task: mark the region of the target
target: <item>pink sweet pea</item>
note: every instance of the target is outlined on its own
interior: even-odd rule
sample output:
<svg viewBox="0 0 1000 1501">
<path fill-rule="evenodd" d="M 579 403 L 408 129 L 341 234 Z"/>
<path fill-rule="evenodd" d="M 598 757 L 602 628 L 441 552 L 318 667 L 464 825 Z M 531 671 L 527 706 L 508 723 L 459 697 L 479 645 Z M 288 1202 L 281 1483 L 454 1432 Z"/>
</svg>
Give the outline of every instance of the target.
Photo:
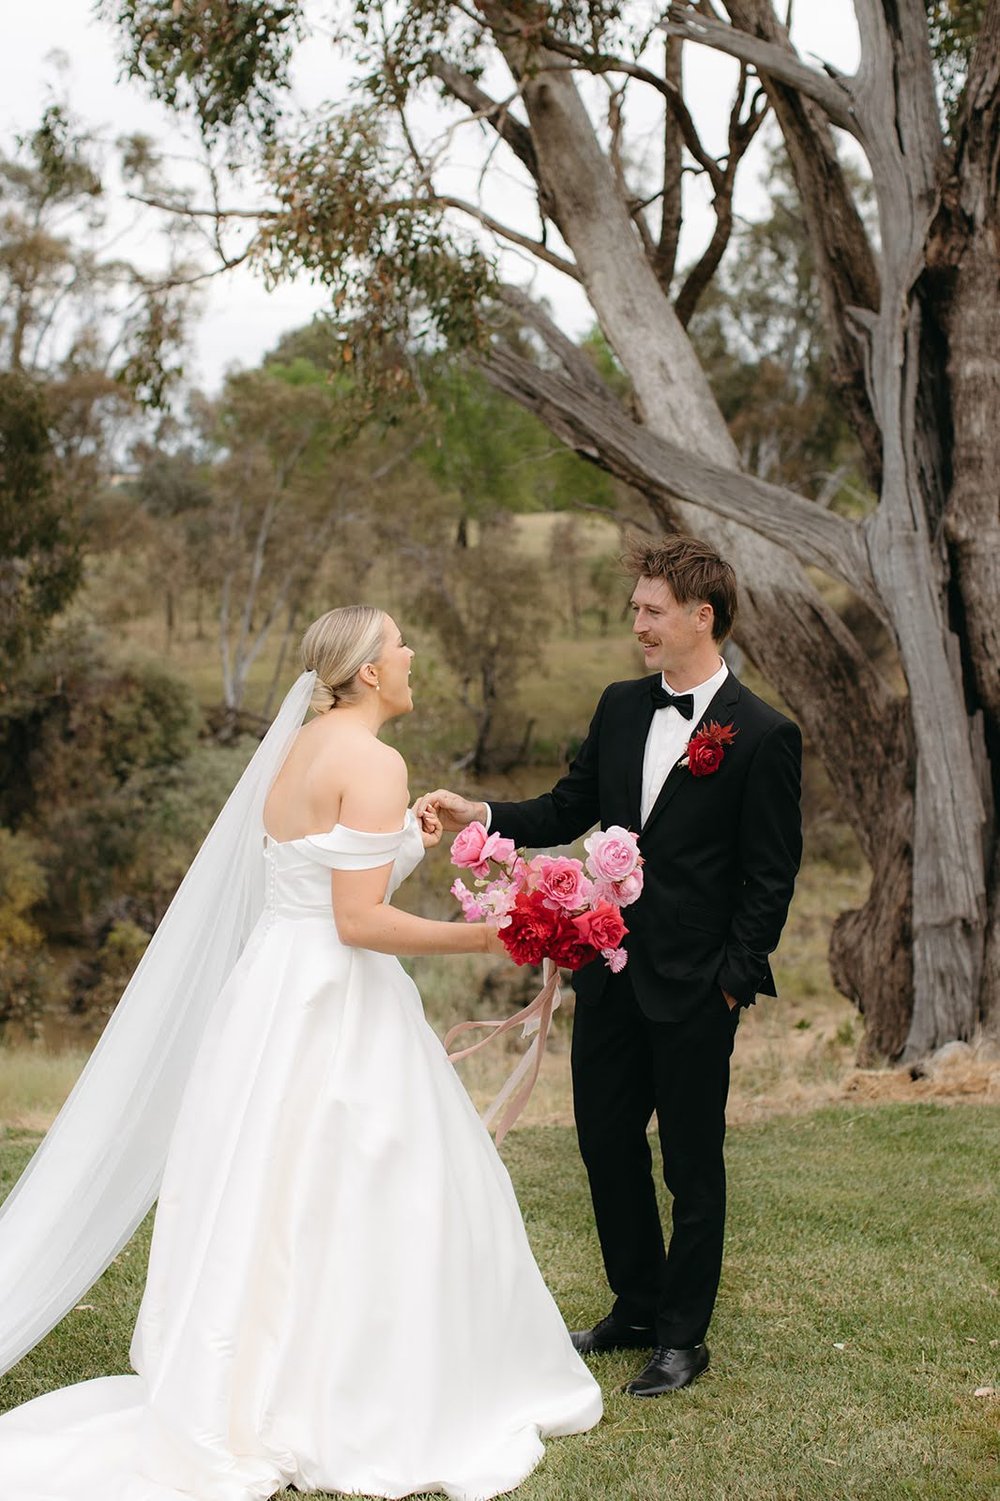
<svg viewBox="0 0 1000 1501">
<path fill-rule="evenodd" d="M 510 914 L 514 907 L 517 896 L 517 888 L 504 878 L 491 883 L 476 897 L 476 903 L 482 910 L 483 914 L 491 920 L 498 929 L 503 929 L 509 926 L 511 922 Z"/>
<path fill-rule="evenodd" d="M 588 853 L 587 868 L 595 880 L 611 884 L 620 883 L 632 874 L 641 863 L 636 836 L 621 826 L 612 826 L 605 830 L 591 835 L 584 843 Z"/>
<path fill-rule="evenodd" d="M 451 894 L 456 897 L 462 908 L 464 919 L 468 922 L 480 921 L 486 916 L 486 912 L 473 893 L 469 891 L 461 879 L 457 878 L 450 889 Z"/>
<path fill-rule="evenodd" d="M 534 876 L 533 887 L 541 897 L 545 906 L 553 910 L 575 911 L 589 904 L 593 894 L 593 884 L 586 876 L 579 861 L 571 858 L 542 856 L 532 862 Z"/>
</svg>

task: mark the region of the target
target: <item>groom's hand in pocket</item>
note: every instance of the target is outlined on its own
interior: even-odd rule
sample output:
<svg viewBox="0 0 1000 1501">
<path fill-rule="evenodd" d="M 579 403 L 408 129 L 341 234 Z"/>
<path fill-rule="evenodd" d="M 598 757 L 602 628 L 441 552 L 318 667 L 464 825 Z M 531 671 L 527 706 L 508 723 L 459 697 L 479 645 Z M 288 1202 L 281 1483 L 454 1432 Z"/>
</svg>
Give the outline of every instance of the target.
<svg viewBox="0 0 1000 1501">
<path fill-rule="evenodd" d="M 439 789 L 418 798 L 414 805 L 414 812 L 421 820 L 426 809 L 433 809 L 446 832 L 456 833 L 475 821 L 484 822 L 486 818 L 486 804 L 474 802 L 446 789 Z"/>
</svg>

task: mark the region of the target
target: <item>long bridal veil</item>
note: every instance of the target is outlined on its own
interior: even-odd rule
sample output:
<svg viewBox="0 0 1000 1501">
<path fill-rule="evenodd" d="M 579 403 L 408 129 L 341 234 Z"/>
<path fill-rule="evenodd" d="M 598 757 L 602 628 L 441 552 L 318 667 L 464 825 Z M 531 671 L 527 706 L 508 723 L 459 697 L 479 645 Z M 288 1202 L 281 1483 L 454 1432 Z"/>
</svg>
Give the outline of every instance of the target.
<svg viewBox="0 0 1000 1501">
<path fill-rule="evenodd" d="M 264 904 L 263 811 L 266 795 L 304 719 L 317 675 L 306 671 L 294 683 L 271 726 L 190 867 L 72 1093 L 0 1211 L 0 1374 L 10 1368 L 71 1309 L 132 1235 L 156 1197 L 173 1127 L 191 1066 L 214 1005 Z"/>
</svg>

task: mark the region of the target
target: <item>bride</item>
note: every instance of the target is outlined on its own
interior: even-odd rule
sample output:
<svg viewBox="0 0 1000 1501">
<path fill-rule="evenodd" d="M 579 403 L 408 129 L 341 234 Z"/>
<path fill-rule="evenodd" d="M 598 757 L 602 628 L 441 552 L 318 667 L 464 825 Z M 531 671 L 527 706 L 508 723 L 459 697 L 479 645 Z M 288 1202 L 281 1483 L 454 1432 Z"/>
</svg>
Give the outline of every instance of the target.
<svg viewBox="0 0 1000 1501">
<path fill-rule="evenodd" d="M 263 1501 L 284 1487 L 392 1498 L 428 1491 L 480 1501 L 517 1487 L 542 1457 L 542 1436 L 585 1431 L 601 1418 L 601 1393 L 578 1357 L 533 1259 L 509 1178 L 395 956 L 502 950 L 489 927 L 426 920 L 391 907 L 390 895 L 442 834 L 439 822 L 409 813 L 404 760 L 377 737 L 386 722 L 411 710 L 410 649 L 383 611 L 356 605 L 324 614 L 304 635 L 302 674 L 190 870 L 74 1092 L 0 1213 L 0 1370 L 11 1366 L 83 1295 L 159 1196 L 145 1288 L 130 1352 L 135 1375 L 102 1378 L 47 1394 L 0 1417 L 0 1496 L 5 1501 Z"/>
</svg>

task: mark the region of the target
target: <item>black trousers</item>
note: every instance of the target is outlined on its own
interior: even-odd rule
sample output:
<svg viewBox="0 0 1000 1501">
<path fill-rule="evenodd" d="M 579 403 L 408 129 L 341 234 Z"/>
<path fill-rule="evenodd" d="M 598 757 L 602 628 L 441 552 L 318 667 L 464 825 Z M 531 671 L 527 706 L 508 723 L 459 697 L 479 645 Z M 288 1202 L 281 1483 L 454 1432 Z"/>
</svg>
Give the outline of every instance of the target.
<svg viewBox="0 0 1000 1501">
<path fill-rule="evenodd" d="M 577 1001 L 571 1050 L 575 1116 L 581 1154 L 588 1173 L 598 1233 L 617 1318 L 635 1326 L 655 1326 L 657 1344 L 682 1349 L 701 1343 L 709 1325 L 720 1278 L 724 1238 L 726 1185 L 723 1150 L 730 1061 L 739 1013 L 730 1011 L 721 991 L 713 992 L 693 1017 L 678 1023 L 652 1021 L 639 1008 L 626 972 L 612 977 L 598 1001 Z M 665 1183 L 673 1199 L 672 1232 L 666 1252 L 655 1193 L 647 1126 L 656 1111 Z"/>
</svg>

